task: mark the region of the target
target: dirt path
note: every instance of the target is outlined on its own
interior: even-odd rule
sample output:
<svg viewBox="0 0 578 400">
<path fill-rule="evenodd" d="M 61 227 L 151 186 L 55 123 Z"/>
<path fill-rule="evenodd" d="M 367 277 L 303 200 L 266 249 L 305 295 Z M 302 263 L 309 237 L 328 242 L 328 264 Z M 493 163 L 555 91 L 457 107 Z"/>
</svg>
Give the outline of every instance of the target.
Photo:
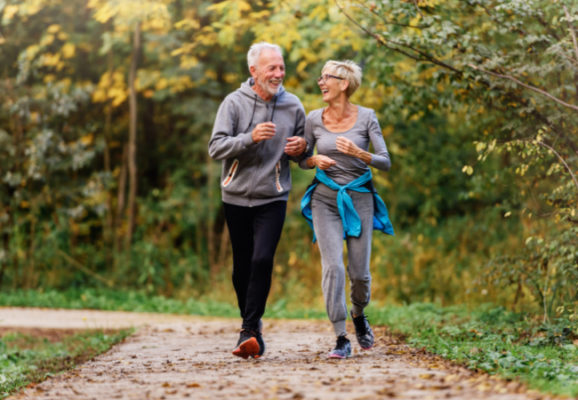
<svg viewBox="0 0 578 400">
<path fill-rule="evenodd" d="M 264 334 L 268 350 L 262 359 L 244 360 L 232 356 L 230 352 L 237 339 L 238 321 L 181 316 L 112 312 L 0 308 L 0 327 L 33 327 L 79 329 L 99 328 L 140 327 L 135 334 L 106 353 L 72 371 L 55 376 L 10 398 L 14 400 L 29 399 L 99 399 L 167 399 L 317 399 L 321 400 L 378 399 L 458 399 L 521 400 L 550 398 L 527 391 L 517 383 L 503 381 L 457 367 L 398 342 L 382 328 L 376 328 L 377 345 L 371 351 L 362 352 L 354 341 L 353 357 L 347 360 L 327 360 L 326 355 L 334 343 L 328 322 L 265 320 Z"/>
</svg>

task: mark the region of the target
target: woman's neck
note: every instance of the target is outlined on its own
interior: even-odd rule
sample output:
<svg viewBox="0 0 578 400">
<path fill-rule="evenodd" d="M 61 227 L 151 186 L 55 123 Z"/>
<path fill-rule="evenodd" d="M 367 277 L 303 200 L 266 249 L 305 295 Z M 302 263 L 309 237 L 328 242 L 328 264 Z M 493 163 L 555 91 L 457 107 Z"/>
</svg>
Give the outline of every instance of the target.
<svg viewBox="0 0 578 400">
<path fill-rule="evenodd" d="M 324 113 L 324 117 L 329 119 L 335 122 L 339 122 L 348 118 L 352 116 L 355 112 L 355 107 L 346 99 L 341 99 L 330 102 Z"/>
</svg>

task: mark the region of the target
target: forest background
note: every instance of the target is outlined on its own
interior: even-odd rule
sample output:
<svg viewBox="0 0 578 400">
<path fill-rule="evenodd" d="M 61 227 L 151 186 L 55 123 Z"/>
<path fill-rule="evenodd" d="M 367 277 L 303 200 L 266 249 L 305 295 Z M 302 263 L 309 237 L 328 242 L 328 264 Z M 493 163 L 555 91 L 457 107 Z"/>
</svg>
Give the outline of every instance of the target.
<svg viewBox="0 0 578 400">
<path fill-rule="evenodd" d="M 264 1 L 129 0 L 0 0 L 0 290 L 92 288 L 138 291 L 180 299 L 207 298 L 232 302 L 230 249 L 219 194 L 220 164 L 208 158 L 207 145 L 218 104 L 247 78 L 246 51 L 252 42 L 263 40 L 277 43 L 284 49 L 287 72 L 284 86 L 301 98 L 307 112 L 324 105 L 315 80 L 328 59 L 353 59 L 364 68 L 363 84 L 351 101 L 376 110 L 393 162 L 390 173 L 375 173 L 376 186 L 389 208 L 397 236 L 374 236 L 372 259 L 373 298 L 376 303 L 501 304 L 514 311 L 529 311 L 547 318 L 564 315 L 576 318 L 578 270 L 577 162 L 578 158 L 578 4 L 569 0 L 399 0 L 368 1 L 280 0 Z M 321 308 L 319 255 L 298 203 L 313 175 L 295 166 L 287 219 L 277 254 L 271 301 L 289 308 Z"/>
</svg>

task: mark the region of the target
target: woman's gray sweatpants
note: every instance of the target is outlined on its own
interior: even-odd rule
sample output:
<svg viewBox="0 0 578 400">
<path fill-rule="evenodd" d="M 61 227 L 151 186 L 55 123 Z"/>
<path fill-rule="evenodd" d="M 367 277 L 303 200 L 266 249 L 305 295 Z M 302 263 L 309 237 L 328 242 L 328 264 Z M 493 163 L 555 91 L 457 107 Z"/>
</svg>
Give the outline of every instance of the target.
<svg viewBox="0 0 578 400">
<path fill-rule="evenodd" d="M 311 207 L 314 227 L 322 259 L 322 286 L 327 313 L 337 336 L 346 335 L 347 308 L 345 294 L 345 270 L 343 258 L 343 227 L 336 200 L 337 192 L 319 182 L 312 196 Z M 353 191 L 348 191 L 353 201 L 362 223 L 362 232 L 359 238 L 350 237 L 346 239 L 348 254 L 348 265 L 347 270 L 350 281 L 350 293 L 352 305 L 352 312 L 359 316 L 370 301 L 370 293 L 371 277 L 369 268 L 372 238 L 374 205 L 372 193 L 361 193 Z"/>
</svg>

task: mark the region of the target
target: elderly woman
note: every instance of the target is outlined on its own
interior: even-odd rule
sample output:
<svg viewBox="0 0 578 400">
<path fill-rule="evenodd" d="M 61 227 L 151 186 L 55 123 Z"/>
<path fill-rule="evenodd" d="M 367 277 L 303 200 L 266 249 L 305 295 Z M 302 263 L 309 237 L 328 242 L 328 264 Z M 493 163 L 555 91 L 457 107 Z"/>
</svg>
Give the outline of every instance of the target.
<svg viewBox="0 0 578 400">
<path fill-rule="evenodd" d="M 327 107 L 312 111 L 307 117 L 305 127 L 305 138 L 308 143 L 308 154 L 300 164 L 302 168 L 317 168 L 315 178 L 301 202 L 302 212 L 314 230 L 314 238 L 318 243 L 321 255 L 322 271 L 322 286 L 327 313 L 337 337 L 336 347 L 329 353 L 329 358 L 343 359 L 351 356 L 351 344 L 347 337 L 346 325 L 347 309 L 345 290 L 345 268 L 343 258 L 343 241 L 346 240 L 348 261 L 347 270 L 350 279 L 351 315 L 355 328 L 357 340 L 362 349 L 370 349 L 374 343 L 374 336 L 364 311 L 370 300 L 370 257 L 373 228 L 393 236 L 393 229 L 388 216 L 387 208 L 373 188 L 370 166 L 387 172 L 391 165 L 389 154 L 374 110 L 350 103 L 349 99 L 360 85 L 362 75 L 360 66 L 351 61 L 327 61 L 317 82 Z M 371 141 L 374 153 L 368 152 Z M 317 154 L 312 154 L 316 146 Z"/>
</svg>

